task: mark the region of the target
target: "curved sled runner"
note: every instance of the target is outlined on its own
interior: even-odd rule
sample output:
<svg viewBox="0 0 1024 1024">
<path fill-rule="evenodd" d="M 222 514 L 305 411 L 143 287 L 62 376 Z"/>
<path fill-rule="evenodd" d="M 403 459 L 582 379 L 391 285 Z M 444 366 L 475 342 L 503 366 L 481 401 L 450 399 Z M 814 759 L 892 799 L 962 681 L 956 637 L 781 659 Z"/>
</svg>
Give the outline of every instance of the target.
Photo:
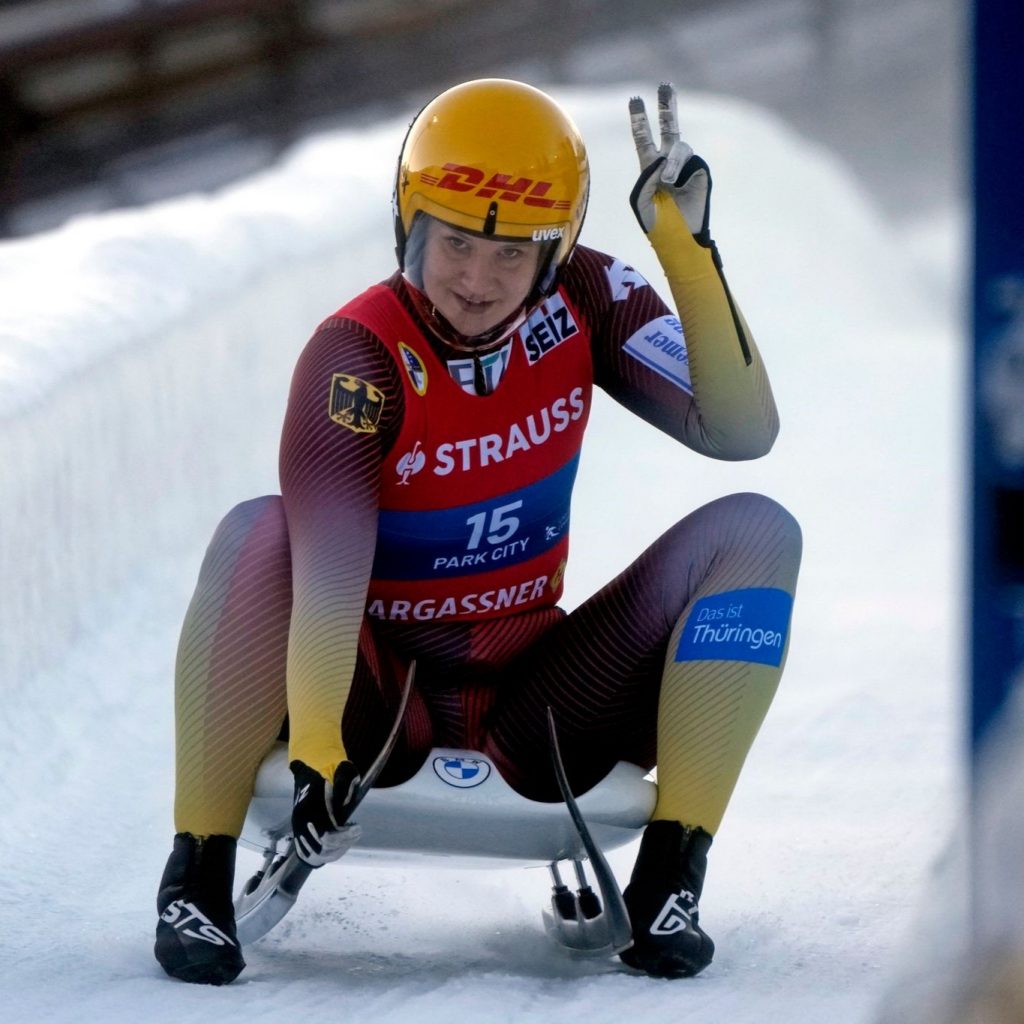
<svg viewBox="0 0 1024 1024">
<path fill-rule="evenodd" d="M 619 888 L 602 854 L 636 839 L 653 814 L 657 787 L 640 767 L 620 762 L 598 785 L 576 798 L 570 793 L 560 757 L 554 723 L 549 713 L 553 761 L 565 802 L 548 803 L 529 800 L 514 791 L 484 754 L 470 750 L 435 748 L 413 778 L 395 787 L 367 789 L 348 826 L 335 835 L 334 858 L 348 852 L 355 860 L 371 858 L 375 863 L 417 856 L 465 859 L 479 866 L 548 865 L 553 879 L 551 910 L 543 913 L 548 934 L 575 955 L 608 956 L 628 947 L 633 939 Z M 292 848 L 290 820 L 293 790 L 286 745 L 279 742 L 262 763 L 239 844 L 264 855 L 263 864 L 235 900 L 238 935 L 244 945 L 258 940 L 287 914 L 312 870 L 299 859 Z M 576 892 L 562 881 L 559 862 L 572 863 Z M 583 861 L 588 860 L 598 888 L 595 894 L 587 879 Z M 390 747 L 386 747 L 374 768 L 381 767 Z M 371 768 L 368 786 L 377 775 Z"/>
</svg>

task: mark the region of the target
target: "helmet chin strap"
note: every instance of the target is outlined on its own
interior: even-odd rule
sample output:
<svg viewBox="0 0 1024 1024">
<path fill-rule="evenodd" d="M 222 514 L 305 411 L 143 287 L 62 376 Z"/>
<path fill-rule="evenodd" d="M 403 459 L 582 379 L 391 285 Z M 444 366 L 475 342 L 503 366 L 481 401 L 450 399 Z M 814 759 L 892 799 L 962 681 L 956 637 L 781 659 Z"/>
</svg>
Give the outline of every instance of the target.
<svg viewBox="0 0 1024 1024">
<path fill-rule="evenodd" d="M 446 329 L 444 333 L 438 333 L 441 340 L 458 351 L 473 354 L 485 354 L 498 348 L 526 321 L 527 309 L 525 305 L 490 330 L 474 336 L 466 336 L 457 331 L 435 308 L 431 306 L 432 320 Z"/>
<path fill-rule="evenodd" d="M 473 359 L 474 367 L 474 388 L 477 394 L 483 396 L 489 392 L 488 384 L 479 353 L 474 353 Z"/>
<path fill-rule="evenodd" d="M 519 309 L 485 332 L 472 336 L 463 335 L 444 317 L 423 291 L 410 281 L 407 275 L 403 275 L 406 286 L 422 318 L 437 338 L 448 347 L 460 352 L 470 354 L 485 353 L 500 347 L 526 320 L 528 314 L 537 304 L 539 297 L 532 293 Z"/>
</svg>

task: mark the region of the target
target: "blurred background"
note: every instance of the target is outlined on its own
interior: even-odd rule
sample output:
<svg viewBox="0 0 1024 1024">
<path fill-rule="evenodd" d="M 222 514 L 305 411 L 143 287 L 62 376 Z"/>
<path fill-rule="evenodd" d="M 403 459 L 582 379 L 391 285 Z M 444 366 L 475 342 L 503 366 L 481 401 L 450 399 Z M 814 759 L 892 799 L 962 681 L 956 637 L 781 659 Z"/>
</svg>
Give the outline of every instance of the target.
<svg viewBox="0 0 1024 1024">
<path fill-rule="evenodd" d="M 185 192 L 217 188 L 269 165 L 293 142 L 311 133 L 408 113 L 455 80 L 488 75 L 516 77 L 542 85 L 640 84 L 653 95 L 657 81 L 756 101 L 832 150 L 853 168 L 884 213 L 906 219 L 960 199 L 964 190 L 966 0 L 630 0 L 502 0 L 0 0 L 0 236 L 17 237 L 56 227 L 78 213 L 142 204 Z"/>
</svg>

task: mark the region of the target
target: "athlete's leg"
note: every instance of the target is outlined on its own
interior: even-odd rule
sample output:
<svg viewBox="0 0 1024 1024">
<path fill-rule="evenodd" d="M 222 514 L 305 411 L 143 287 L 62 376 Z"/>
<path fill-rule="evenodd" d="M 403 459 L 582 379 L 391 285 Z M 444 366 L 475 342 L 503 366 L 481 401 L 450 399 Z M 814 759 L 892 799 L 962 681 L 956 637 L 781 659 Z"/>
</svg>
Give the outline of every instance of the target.
<svg viewBox="0 0 1024 1024">
<path fill-rule="evenodd" d="M 291 612 L 291 558 L 281 499 L 268 496 L 246 502 L 233 509 L 218 526 L 202 564 L 196 589 L 184 620 L 176 663 L 176 775 L 175 830 L 201 836 L 217 834 L 238 837 L 250 798 L 257 768 L 278 735 L 286 713 L 285 676 L 288 631 Z"/>
<path fill-rule="evenodd" d="M 232 897 L 236 842 L 243 823 L 259 764 L 280 733 L 286 713 L 286 663 L 292 604 L 292 571 L 288 533 L 281 499 L 268 496 L 241 504 L 226 516 L 211 541 L 183 627 L 176 669 L 177 774 L 174 847 L 160 882 L 155 956 L 169 974 L 187 981 L 220 984 L 231 981 L 245 967 L 236 934 Z M 354 760 L 363 768 L 376 756 L 390 726 L 400 691 L 397 660 L 376 643 L 371 627 L 364 622 L 350 695 L 342 727 Z M 430 749 L 430 721 L 415 695 L 405 718 L 406 729 L 388 764 L 389 776 L 398 781 L 419 767 L 414 754 Z M 204 921 L 201 935 L 190 923 Z"/>
<path fill-rule="evenodd" d="M 489 733 L 488 751 L 513 783 L 536 798 L 557 799 L 557 790 L 549 772 L 546 708 L 552 706 L 574 790 L 587 789 L 622 758 L 658 768 L 659 797 L 655 815 L 715 833 L 745 758 L 775 692 L 784 662 L 789 614 L 800 558 L 800 531 L 792 517 L 774 501 L 752 493 L 724 497 L 694 512 L 666 533 L 619 576 L 553 628 L 511 671 Z M 709 628 L 728 624 L 750 630 L 733 634 Z"/>
<path fill-rule="evenodd" d="M 777 690 L 788 650 L 790 618 L 802 550 L 801 532 L 795 520 L 778 505 L 765 499 L 752 503 L 749 495 L 720 506 L 710 535 L 723 538 L 722 548 L 704 577 L 691 592 L 669 640 L 661 683 L 658 720 L 658 803 L 653 817 L 700 827 L 715 835 L 743 764 Z"/>
<path fill-rule="evenodd" d="M 292 602 L 291 562 L 287 526 L 280 497 L 268 496 L 240 504 L 225 517 L 210 543 L 183 626 L 176 665 L 176 831 L 198 835 L 239 835 L 260 763 L 280 733 L 286 714 L 286 661 Z M 405 666 L 375 638 L 371 624 L 363 623 L 354 678 L 343 721 L 346 744 L 356 765 L 365 770 L 383 744 L 397 708 Z M 431 746 L 430 721 L 419 694 L 414 692 L 405 716 L 404 728 L 382 781 L 391 781 L 412 774 Z"/>
<path fill-rule="evenodd" d="M 232 981 L 245 966 L 236 932 L 232 899 L 236 844 L 260 760 L 275 739 L 285 713 L 284 673 L 291 602 L 290 552 L 280 499 L 260 498 L 236 507 L 222 522 L 210 543 L 182 629 L 176 668 L 176 837 L 158 889 L 155 955 L 168 974 L 186 981 L 219 985 Z"/>
<path fill-rule="evenodd" d="M 360 633 L 355 672 L 343 714 L 342 728 L 346 751 L 360 771 L 366 771 L 383 747 L 397 714 L 409 664 L 380 634 L 373 620 L 365 619 Z M 435 735 L 436 725 L 418 681 L 420 676 L 417 671 L 417 683 L 411 692 L 397 740 L 378 780 L 378 785 L 389 786 L 403 782 L 415 774 L 436 742 Z"/>
<path fill-rule="evenodd" d="M 788 644 L 790 612 L 800 558 L 800 531 L 793 518 L 775 503 L 758 495 L 734 495 L 699 509 L 663 536 L 627 570 L 542 639 L 523 666 L 523 685 L 498 709 L 488 749 L 504 773 L 522 789 L 544 796 L 553 792 L 536 769 L 546 763 L 545 707 L 554 708 L 572 784 L 585 789 L 621 758 L 651 765 L 656 728 L 659 798 L 624 896 L 633 931 L 633 946 L 620 955 L 625 962 L 656 976 L 692 976 L 711 963 L 715 945 L 699 925 L 698 904 L 706 872 L 707 854 L 750 747 L 777 688 Z"/>
</svg>

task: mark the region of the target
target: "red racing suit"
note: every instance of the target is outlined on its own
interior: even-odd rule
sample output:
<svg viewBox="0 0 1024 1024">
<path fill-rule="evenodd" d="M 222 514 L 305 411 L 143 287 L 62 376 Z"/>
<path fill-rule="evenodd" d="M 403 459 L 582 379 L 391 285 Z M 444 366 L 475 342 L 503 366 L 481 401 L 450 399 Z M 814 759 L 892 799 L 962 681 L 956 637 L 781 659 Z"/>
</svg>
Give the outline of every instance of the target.
<svg viewBox="0 0 1024 1024">
<path fill-rule="evenodd" d="M 698 451 L 726 460 L 755 457 L 770 449 L 777 429 L 775 406 L 759 355 L 708 254 L 695 256 L 687 303 L 677 317 L 634 268 L 596 251 L 579 246 L 564 271 L 557 291 L 535 310 L 497 356 L 505 369 L 491 393 L 477 394 L 462 386 L 467 354 L 449 349 L 422 323 L 400 274 L 372 288 L 322 323 L 303 352 L 294 376 L 281 447 L 282 494 L 292 555 L 293 598 L 287 672 L 292 754 L 329 776 L 344 753 L 338 727 L 365 643 L 364 618 L 429 671 L 431 651 L 457 651 L 461 667 L 503 661 L 537 638 L 533 623 L 549 624 L 561 591 L 567 558 L 570 499 L 594 383 L 649 422 Z M 517 619 L 501 640 L 483 643 L 481 625 L 496 619 Z M 450 672 L 453 659 L 437 658 L 439 671 Z"/>
</svg>

